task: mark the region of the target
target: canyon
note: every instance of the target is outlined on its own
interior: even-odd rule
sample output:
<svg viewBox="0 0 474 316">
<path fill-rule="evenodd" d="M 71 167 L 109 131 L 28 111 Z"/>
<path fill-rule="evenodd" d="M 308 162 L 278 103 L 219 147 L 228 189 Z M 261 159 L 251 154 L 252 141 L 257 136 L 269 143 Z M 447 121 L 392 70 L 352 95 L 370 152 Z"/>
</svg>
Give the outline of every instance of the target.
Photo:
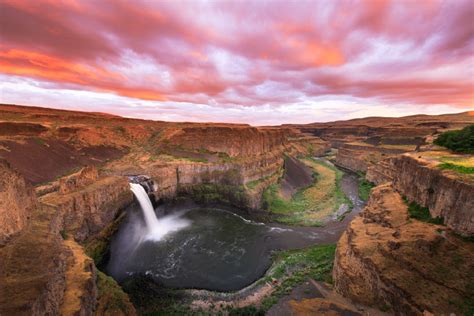
<svg viewBox="0 0 474 316">
<path fill-rule="evenodd" d="M 327 123 L 257 127 L 242 124 L 178 123 L 129 119 L 107 114 L 68 111 L 2 104 L 0 111 L 0 314 L 31 315 L 56 314 L 73 315 L 131 315 L 144 312 L 117 282 L 102 271 L 108 257 L 110 243 L 134 202 L 129 183 L 131 176 L 139 176 L 154 207 L 178 200 L 190 200 L 203 205 L 222 204 L 235 208 L 255 221 L 274 222 L 279 218 L 268 205 L 269 188 L 275 188 L 285 201 L 319 180 L 312 172 L 318 170 L 320 184 L 325 171 L 337 184 L 337 171 L 330 172 L 335 166 L 373 184 L 369 199 L 361 214 L 349 218 L 336 248 L 332 274 L 333 292 L 352 302 L 348 310 L 358 313 L 357 308 L 373 307 L 384 313 L 403 315 L 465 313 L 474 296 L 474 245 L 471 240 L 474 233 L 474 180 L 472 175 L 439 168 L 445 162 L 472 163 L 472 155 L 452 153 L 432 143 L 440 133 L 474 124 L 474 112 L 433 116 L 421 115 L 398 118 L 368 118 Z M 417 220 L 410 216 L 410 202 L 427 209 L 431 218 L 442 218 L 438 223 Z M 291 302 L 292 309 L 304 314 L 310 300 Z M 330 294 L 321 306 L 334 305 Z M 266 283 L 270 293 L 277 287 L 271 281 Z M 325 162 L 308 160 L 304 157 L 318 157 Z M 334 217 L 332 208 L 328 218 Z"/>
</svg>

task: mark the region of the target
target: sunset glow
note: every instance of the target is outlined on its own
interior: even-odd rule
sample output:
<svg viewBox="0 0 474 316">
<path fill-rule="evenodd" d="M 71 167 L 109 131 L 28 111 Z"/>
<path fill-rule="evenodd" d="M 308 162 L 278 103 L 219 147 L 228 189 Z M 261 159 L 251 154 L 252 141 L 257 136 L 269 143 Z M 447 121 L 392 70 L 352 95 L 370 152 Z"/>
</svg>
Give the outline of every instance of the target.
<svg viewBox="0 0 474 316">
<path fill-rule="evenodd" d="M 422 113 L 432 114 L 472 110 L 474 97 L 474 3 L 470 1 L 382 1 L 226 1 L 35 1 L 0 1 L 0 102 L 112 113 L 119 115 L 159 120 L 240 122 L 254 124 L 306 123 L 366 116 L 395 116 Z"/>
</svg>

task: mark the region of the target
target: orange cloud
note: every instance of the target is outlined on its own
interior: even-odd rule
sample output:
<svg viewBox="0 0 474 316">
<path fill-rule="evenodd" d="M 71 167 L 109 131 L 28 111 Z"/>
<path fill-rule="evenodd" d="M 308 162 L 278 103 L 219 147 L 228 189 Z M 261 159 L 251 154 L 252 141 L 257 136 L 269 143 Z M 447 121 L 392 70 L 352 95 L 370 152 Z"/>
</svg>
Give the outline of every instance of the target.
<svg viewBox="0 0 474 316">
<path fill-rule="evenodd" d="M 163 101 L 167 98 L 156 91 L 140 88 L 123 87 L 118 81 L 126 81 L 125 77 L 118 73 L 112 72 L 97 66 L 84 65 L 72 62 L 59 58 L 43 54 L 30 51 L 11 49 L 12 50 L 0 51 L 0 72 L 6 74 L 44 79 L 57 82 L 77 84 L 86 86 L 98 91 L 112 92 L 124 96 L 148 100 L 155 100 Z"/>
<path fill-rule="evenodd" d="M 315 43 L 306 43 L 300 51 L 298 55 L 302 62 L 306 62 L 315 66 L 323 66 L 321 65 L 335 66 L 343 64 L 345 60 L 343 54 L 338 48 L 332 47 L 328 45 L 322 45 Z"/>
<path fill-rule="evenodd" d="M 155 91 L 138 89 L 128 88 L 119 88 L 117 87 L 110 90 L 104 90 L 109 92 L 111 91 L 120 95 L 139 99 L 157 101 L 167 101 L 167 97 Z"/>
<path fill-rule="evenodd" d="M 283 105 L 316 97 L 344 96 L 376 99 L 387 103 L 446 104 L 462 107 L 472 107 L 473 89 L 467 62 L 474 52 L 474 26 L 471 22 L 474 10 L 470 0 L 457 0 L 447 6 L 439 2 L 420 1 L 407 6 L 399 1 L 362 1 L 356 6 L 350 1 L 311 1 L 307 2 L 275 1 L 270 5 L 257 1 L 244 3 L 228 1 L 191 1 L 185 7 L 174 1 L 123 1 L 35 0 L 0 0 L 0 73 L 57 82 L 60 88 L 67 82 L 89 90 L 109 92 L 129 97 L 150 100 L 164 100 L 209 103 L 221 105 L 234 104 L 254 106 L 265 104 Z M 415 77 L 412 70 L 426 74 Z M 437 69 L 435 77 L 429 74 Z"/>
</svg>

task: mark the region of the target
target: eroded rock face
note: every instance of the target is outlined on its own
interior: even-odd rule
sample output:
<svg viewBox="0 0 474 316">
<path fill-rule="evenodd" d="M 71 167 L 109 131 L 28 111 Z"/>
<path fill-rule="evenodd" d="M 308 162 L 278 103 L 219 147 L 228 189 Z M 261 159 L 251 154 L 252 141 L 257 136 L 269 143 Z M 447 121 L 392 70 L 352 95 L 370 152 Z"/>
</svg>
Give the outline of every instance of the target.
<svg viewBox="0 0 474 316">
<path fill-rule="evenodd" d="M 337 164 L 347 169 L 357 172 L 367 172 L 368 168 L 377 164 L 383 159 L 409 151 L 409 149 L 398 149 L 373 146 L 369 144 L 361 145 L 344 144 L 339 149 L 336 158 L 336 164 Z"/>
<path fill-rule="evenodd" d="M 367 156 L 365 152 L 349 150 L 348 149 L 340 148 L 338 151 L 336 158 L 336 162 L 338 165 L 355 172 L 366 172 L 368 167 L 368 161 L 363 157 Z"/>
<path fill-rule="evenodd" d="M 92 166 L 89 166 L 82 169 L 78 172 L 66 177 L 59 179 L 59 193 L 66 194 L 85 187 L 86 186 L 91 184 L 99 178 L 98 169 Z"/>
<path fill-rule="evenodd" d="M 118 212 L 132 201 L 132 194 L 129 189 L 128 180 L 124 177 L 107 177 L 94 180 L 97 171 L 86 170 L 68 178 L 73 180 L 74 187 L 66 180 L 65 193 L 57 192 L 44 195 L 38 203 L 33 189 L 26 184 L 24 179 L 2 162 L 0 166 L 0 181 L 3 189 L 0 202 L 1 209 L 12 213 L 1 217 L 3 228 L 14 227 L 19 235 L 0 247 L 0 314 L 5 315 L 92 315 L 97 307 L 97 298 L 96 269 L 91 258 L 85 255 L 83 248 L 73 240 L 82 241 L 100 231 L 113 221 Z M 20 210 L 27 210 L 30 220 L 19 225 L 12 220 L 13 226 L 7 220 L 24 217 Z M 109 315 L 107 308 L 102 306 L 103 315 Z M 128 300 L 128 310 L 135 311 Z M 123 294 L 124 300 L 129 299 Z"/>
<path fill-rule="evenodd" d="M 184 128 L 178 133 L 169 138 L 169 142 L 175 145 L 180 145 L 189 149 L 204 149 L 213 152 L 222 152 L 226 153 L 230 156 L 252 156 L 256 153 L 261 153 L 271 151 L 278 147 L 287 143 L 288 130 L 276 128 L 258 128 L 247 126 L 198 126 L 196 127 L 188 127 Z"/>
<path fill-rule="evenodd" d="M 119 211 L 123 209 L 133 201 L 133 195 L 130 190 L 128 180 L 126 177 L 111 176 L 98 179 L 91 184 L 82 188 L 66 194 L 58 192 L 54 192 L 41 197 L 41 202 L 54 207 L 57 211 L 57 215 L 54 221 L 57 231 L 64 230 L 72 233 L 74 237 L 77 241 L 83 241 L 95 234 L 112 222 L 117 215 Z"/>
<path fill-rule="evenodd" d="M 36 197 L 35 193 L 33 189 L 18 172 L 14 171 L 5 160 L 0 159 L 0 246 L 4 244 L 15 234 L 19 232 L 25 227 L 28 217 L 37 206 Z"/>
<path fill-rule="evenodd" d="M 52 231 L 49 219 L 53 212 L 49 207 L 39 206 L 33 210 L 31 221 L 16 238 L 12 239 L 8 244 L 0 249 L 0 314 L 5 315 L 58 315 L 59 308 L 62 302 L 66 288 L 65 273 L 69 254 L 60 235 L 56 232 Z"/>
<path fill-rule="evenodd" d="M 398 192 L 389 183 L 374 188 L 368 204 L 362 213 L 352 221 L 338 243 L 333 273 L 335 290 L 358 303 L 377 306 L 382 309 L 389 309 L 397 315 L 418 315 L 426 311 L 438 314 L 461 313 L 466 300 L 474 295 L 472 284 L 474 284 L 474 244 L 453 235 L 445 227 L 409 219 L 406 206 Z"/>
<path fill-rule="evenodd" d="M 377 184 L 388 182 L 392 182 L 395 189 L 408 199 L 428 208 L 432 217 L 444 217 L 444 223 L 457 232 L 464 235 L 474 235 L 474 184 L 472 180 L 452 173 L 452 172 L 440 170 L 436 167 L 438 163 L 418 157 L 418 154 L 405 154 L 398 157 L 385 160 L 380 164 L 370 168 L 367 174 L 367 179 Z"/>
</svg>

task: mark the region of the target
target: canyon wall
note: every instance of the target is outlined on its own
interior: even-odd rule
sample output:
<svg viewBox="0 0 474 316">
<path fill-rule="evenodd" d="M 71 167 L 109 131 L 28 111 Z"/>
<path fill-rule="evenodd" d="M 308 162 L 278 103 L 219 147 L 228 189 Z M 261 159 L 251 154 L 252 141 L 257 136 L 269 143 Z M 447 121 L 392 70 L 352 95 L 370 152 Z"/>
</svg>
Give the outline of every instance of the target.
<svg viewBox="0 0 474 316">
<path fill-rule="evenodd" d="M 168 129 L 161 136 L 160 144 L 167 143 L 167 153 L 175 155 L 176 159 L 157 159 L 152 162 L 147 161 L 141 162 L 139 168 L 119 170 L 119 174 L 145 174 L 151 177 L 155 185 L 154 195 L 156 199 L 169 199 L 181 194 L 188 195 L 195 199 L 211 202 L 213 195 L 219 202 L 228 202 L 242 208 L 257 209 L 261 207 L 261 194 L 268 185 L 277 181 L 283 170 L 285 155 L 294 156 L 321 155 L 330 148 L 328 143 L 310 135 L 306 135 L 292 129 L 256 128 L 245 126 L 226 126 L 202 127 L 197 126 L 192 128 Z M 171 142 L 176 149 L 170 150 Z"/>
<path fill-rule="evenodd" d="M 369 144 L 370 138 L 365 140 L 366 143 L 346 143 L 339 145 L 335 161 L 336 164 L 350 170 L 357 172 L 367 172 L 368 168 L 377 164 L 384 159 L 388 157 L 392 157 L 406 152 L 413 151 L 417 148 L 415 145 L 402 144 L 410 141 L 404 138 L 395 139 L 393 138 L 379 138 L 384 142 L 394 142 L 395 145 L 382 144 L 374 145 Z"/>
<path fill-rule="evenodd" d="M 228 193 L 232 195 L 239 194 L 243 195 L 239 201 L 245 203 L 240 207 L 259 208 L 260 198 L 254 191 L 246 191 L 244 185 L 252 181 L 264 182 L 276 174 L 281 172 L 283 165 L 283 152 L 266 153 L 266 155 L 256 156 L 251 159 L 244 159 L 239 161 L 226 163 L 204 163 L 188 162 L 184 161 L 151 166 L 144 171 L 147 175 L 151 176 L 156 186 L 154 194 L 157 199 L 167 199 L 172 198 L 181 193 L 192 193 L 194 189 L 205 189 L 207 184 L 207 189 L 224 189 L 228 188 Z M 208 185 L 216 185 L 213 187 Z"/>
<path fill-rule="evenodd" d="M 9 164 L 4 160 L 0 158 L 0 246 L 4 244 L 14 235 L 21 231 L 27 223 L 28 218 L 37 206 L 36 197 L 34 190 L 19 173 L 10 168 Z"/>
<path fill-rule="evenodd" d="M 288 143 L 288 135 L 289 131 L 279 128 L 259 128 L 247 126 L 240 126 L 207 126 L 185 127 L 165 140 L 175 146 L 196 150 L 206 150 L 212 152 L 218 152 L 225 153 L 232 157 L 239 156 L 252 156 L 258 153 L 270 152 L 281 147 Z"/>
<path fill-rule="evenodd" d="M 98 232 L 111 223 L 121 208 L 131 203 L 132 198 L 127 179 L 123 177 L 111 177 L 97 178 L 97 170 L 86 168 L 79 172 L 60 180 L 58 188 L 53 192 L 42 197 L 41 202 L 37 201 L 33 188 L 27 184 L 24 178 L 10 168 L 4 161 L 0 161 L 0 201 L 2 237 L 15 233 L 14 238 L 3 238 L 0 248 L 0 315 L 114 315 L 121 314 L 134 315 L 135 311 L 127 296 L 114 281 L 97 278 L 97 271 L 93 262 L 84 252 L 84 248 L 73 239 L 82 241 Z M 113 289 L 113 294 L 104 295 Z"/>
<path fill-rule="evenodd" d="M 409 219 L 407 207 L 399 193 L 389 184 L 384 184 L 373 189 L 368 204 L 359 217 L 354 218 L 338 242 L 333 272 L 335 290 L 357 303 L 374 306 L 397 315 L 420 315 L 425 311 L 437 314 L 462 314 L 468 306 L 468 300 L 474 296 L 474 273 L 474 243 L 466 241 L 452 234 L 446 227 Z"/>
<path fill-rule="evenodd" d="M 115 176 L 103 177 L 91 181 L 90 178 L 97 174 L 97 171 L 92 171 L 89 169 L 84 169 L 77 174 L 69 177 L 62 181 L 58 192 L 49 193 L 40 198 L 40 202 L 52 207 L 57 211 L 54 220 L 58 231 L 64 230 L 73 235 L 75 240 L 81 242 L 98 233 L 108 225 L 112 223 L 121 210 L 132 203 L 133 199 L 133 195 L 129 187 L 128 179 L 125 177 Z"/>
<path fill-rule="evenodd" d="M 377 184 L 388 182 L 392 182 L 394 188 L 410 201 L 414 201 L 418 204 L 429 208 L 430 213 L 432 217 L 444 217 L 444 223 L 457 232 L 463 235 L 474 235 L 474 182 L 471 178 L 463 176 L 447 170 L 441 170 L 437 168 L 439 162 L 422 158 L 421 154 L 405 154 L 400 156 L 384 160 L 383 162 L 370 168 L 367 173 L 366 179 Z"/>
<path fill-rule="evenodd" d="M 335 163 L 340 166 L 347 169 L 351 170 L 355 172 L 366 172 L 368 167 L 369 163 L 365 157 L 365 152 L 354 152 L 353 150 L 349 150 L 344 148 L 339 148 L 336 157 Z"/>
</svg>

